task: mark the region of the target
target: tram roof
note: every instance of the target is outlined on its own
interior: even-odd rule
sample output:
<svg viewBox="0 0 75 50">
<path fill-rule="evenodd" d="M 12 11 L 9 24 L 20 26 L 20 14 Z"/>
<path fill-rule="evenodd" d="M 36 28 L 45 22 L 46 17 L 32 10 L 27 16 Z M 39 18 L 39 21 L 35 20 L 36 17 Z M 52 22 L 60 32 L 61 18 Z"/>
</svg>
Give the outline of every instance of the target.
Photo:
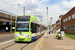
<svg viewBox="0 0 75 50">
<path fill-rule="evenodd" d="M 31 19 L 31 22 L 36 23 L 40 25 L 45 26 L 41 21 L 34 16 L 30 15 Z"/>
</svg>

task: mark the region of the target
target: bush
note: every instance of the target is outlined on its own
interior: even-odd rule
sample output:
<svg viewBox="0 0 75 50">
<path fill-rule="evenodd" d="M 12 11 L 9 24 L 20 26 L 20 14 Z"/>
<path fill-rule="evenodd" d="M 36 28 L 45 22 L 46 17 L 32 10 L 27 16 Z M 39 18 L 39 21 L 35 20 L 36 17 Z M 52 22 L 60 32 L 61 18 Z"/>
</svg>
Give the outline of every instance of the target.
<svg viewBox="0 0 75 50">
<path fill-rule="evenodd" d="M 63 29 L 60 30 L 63 31 Z"/>
</svg>

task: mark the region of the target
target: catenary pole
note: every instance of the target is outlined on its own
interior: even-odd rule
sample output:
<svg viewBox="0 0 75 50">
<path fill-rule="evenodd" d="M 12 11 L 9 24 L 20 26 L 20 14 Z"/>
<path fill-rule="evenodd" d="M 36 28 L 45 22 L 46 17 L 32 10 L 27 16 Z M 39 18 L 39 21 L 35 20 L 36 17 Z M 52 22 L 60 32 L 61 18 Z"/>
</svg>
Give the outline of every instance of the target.
<svg viewBox="0 0 75 50">
<path fill-rule="evenodd" d="M 48 31 L 47 35 L 48 33 L 48 39 L 49 37 L 49 32 L 48 21 L 48 6 L 47 8 L 47 23 Z"/>
</svg>

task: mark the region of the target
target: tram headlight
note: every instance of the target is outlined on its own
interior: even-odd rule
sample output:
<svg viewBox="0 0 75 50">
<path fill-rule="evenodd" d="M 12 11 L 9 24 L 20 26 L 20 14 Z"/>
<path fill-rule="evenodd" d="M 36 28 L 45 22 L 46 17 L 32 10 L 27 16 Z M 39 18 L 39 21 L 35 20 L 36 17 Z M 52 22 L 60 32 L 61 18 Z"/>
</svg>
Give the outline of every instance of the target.
<svg viewBox="0 0 75 50">
<path fill-rule="evenodd" d="M 29 38 L 31 36 L 29 34 L 25 37 Z"/>
<path fill-rule="evenodd" d="M 15 37 L 19 37 L 16 35 L 15 33 Z"/>
</svg>

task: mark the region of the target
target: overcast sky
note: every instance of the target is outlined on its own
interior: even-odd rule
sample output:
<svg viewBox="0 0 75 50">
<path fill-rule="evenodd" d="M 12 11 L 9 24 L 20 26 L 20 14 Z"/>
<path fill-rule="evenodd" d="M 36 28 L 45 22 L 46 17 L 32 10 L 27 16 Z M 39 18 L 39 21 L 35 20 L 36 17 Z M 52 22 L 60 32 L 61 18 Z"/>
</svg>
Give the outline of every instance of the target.
<svg viewBox="0 0 75 50">
<path fill-rule="evenodd" d="M 48 6 L 48 15 L 49 13 L 48 18 L 50 22 L 50 17 L 54 18 L 52 20 L 52 24 L 56 22 L 59 18 L 60 15 L 64 15 L 66 13 L 75 6 L 75 0 L 0 0 L 0 9 L 10 12 L 11 12 L 11 5 L 13 5 L 12 12 L 13 13 L 17 15 L 23 15 L 23 7 L 27 8 L 26 9 L 26 15 L 40 15 L 44 18 L 42 19 L 43 21 L 42 22 L 47 25 L 47 13 L 46 15 L 47 11 L 46 7 Z M 17 5 L 17 4 L 21 4 L 22 5 Z"/>
</svg>

